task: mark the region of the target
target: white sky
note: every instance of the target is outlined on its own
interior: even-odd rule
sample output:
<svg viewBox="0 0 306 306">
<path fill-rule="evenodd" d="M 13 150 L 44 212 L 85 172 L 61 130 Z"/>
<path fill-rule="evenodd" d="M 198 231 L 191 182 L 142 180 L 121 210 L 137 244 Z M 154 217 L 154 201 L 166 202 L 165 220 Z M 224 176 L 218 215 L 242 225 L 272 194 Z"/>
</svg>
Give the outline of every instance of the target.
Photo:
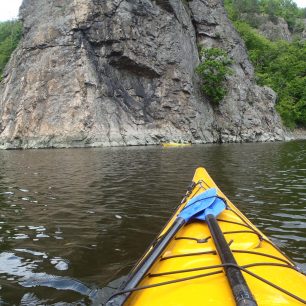
<svg viewBox="0 0 306 306">
<path fill-rule="evenodd" d="M 0 21 L 11 20 L 9 19 L 17 18 L 18 14 L 19 8 L 22 2 L 22 0 L 0 0 Z"/>
<path fill-rule="evenodd" d="M 0 21 L 11 20 L 9 19 L 17 18 L 18 14 L 18 11 L 21 4 L 22 0 L 0 0 Z M 294 0 L 295 4 L 296 2 L 299 7 L 306 7 L 306 0 Z"/>
<path fill-rule="evenodd" d="M 302 8 L 306 7 L 306 0 L 294 0 L 294 1 L 297 5 L 297 6 Z"/>
</svg>

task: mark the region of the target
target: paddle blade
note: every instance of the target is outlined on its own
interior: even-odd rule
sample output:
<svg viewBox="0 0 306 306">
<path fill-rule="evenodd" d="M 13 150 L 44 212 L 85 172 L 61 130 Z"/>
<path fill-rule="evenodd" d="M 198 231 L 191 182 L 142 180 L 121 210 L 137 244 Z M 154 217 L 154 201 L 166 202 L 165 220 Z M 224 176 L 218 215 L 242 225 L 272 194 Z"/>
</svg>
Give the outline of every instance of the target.
<svg viewBox="0 0 306 306">
<path fill-rule="evenodd" d="M 198 202 L 204 200 L 205 202 L 206 203 L 202 205 L 204 205 L 207 207 L 211 205 L 214 201 L 216 196 L 217 196 L 217 192 L 216 188 L 211 188 L 189 200 L 184 209 L 185 209 L 189 206 L 193 205 Z"/>
<path fill-rule="evenodd" d="M 217 217 L 226 207 L 225 201 L 219 198 L 215 198 L 215 199 L 211 206 L 207 207 L 204 211 L 200 212 L 199 214 L 195 216 L 196 219 L 201 220 L 205 220 L 207 215 L 211 214 L 212 215 L 215 217 Z"/>
<path fill-rule="evenodd" d="M 217 192 L 215 188 L 211 188 L 195 197 L 190 200 L 183 209 L 178 216 L 178 218 L 183 218 L 186 222 L 188 221 L 196 215 L 202 212 L 208 207 L 212 205 L 216 198 L 216 194 Z"/>
</svg>

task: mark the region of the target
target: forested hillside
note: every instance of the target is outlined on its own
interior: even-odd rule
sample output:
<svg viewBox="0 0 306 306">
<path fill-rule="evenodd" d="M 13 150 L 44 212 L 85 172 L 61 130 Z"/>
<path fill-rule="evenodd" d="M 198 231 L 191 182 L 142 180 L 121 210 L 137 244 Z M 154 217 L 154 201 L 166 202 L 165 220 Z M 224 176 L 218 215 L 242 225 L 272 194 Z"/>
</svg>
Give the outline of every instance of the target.
<svg viewBox="0 0 306 306">
<path fill-rule="evenodd" d="M 271 87 L 278 94 L 277 109 L 281 115 L 284 123 L 289 127 L 306 127 L 306 41 L 304 36 L 305 28 L 306 9 L 300 9 L 290 0 L 226 0 L 225 4 L 228 14 L 234 25 L 244 40 L 251 60 L 255 68 L 257 79 L 259 84 Z M 274 24 L 278 24 L 283 18 L 287 23 L 292 36 L 291 42 L 279 39 L 274 41 L 268 39 L 258 30 L 263 16 Z"/>
<path fill-rule="evenodd" d="M 12 52 L 14 51 L 17 46 L 20 39 L 21 38 L 22 28 L 21 22 L 17 21 L 8 21 L 4 22 L 0 22 L 0 81 L 2 78 L 3 71 L 10 57 Z"/>
</svg>

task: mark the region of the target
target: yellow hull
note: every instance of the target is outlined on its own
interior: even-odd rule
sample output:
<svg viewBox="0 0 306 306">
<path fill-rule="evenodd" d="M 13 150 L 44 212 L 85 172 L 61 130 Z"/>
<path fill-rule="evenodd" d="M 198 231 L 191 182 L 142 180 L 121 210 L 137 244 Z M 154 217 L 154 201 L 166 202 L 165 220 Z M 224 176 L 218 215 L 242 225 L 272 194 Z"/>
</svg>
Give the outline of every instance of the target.
<svg viewBox="0 0 306 306">
<path fill-rule="evenodd" d="M 170 242 L 158 260 L 154 263 L 149 272 L 136 287 L 142 287 L 169 282 L 171 283 L 132 292 L 124 305 L 129 306 L 201 306 L 205 305 L 222 306 L 235 305 L 235 301 L 226 276 L 222 267 L 212 267 L 221 264 L 221 262 L 206 222 L 196 221 L 188 222 L 176 235 L 174 239 Z M 306 276 L 296 270 L 294 263 L 289 259 L 236 208 L 218 188 L 218 196 L 225 198 L 230 209 L 222 212 L 217 219 L 227 241 L 238 264 L 254 274 L 266 280 L 272 284 L 266 283 L 243 271 L 243 275 L 258 305 L 272 306 L 277 305 L 303 305 L 303 302 L 270 285 L 275 285 L 302 299 L 306 300 Z M 187 195 L 173 217 L 160 234 L 159 237 L 167 231 L 188 200 L 210 188 L 217 187 L 204 168 L 198 168 L 193 179 L 195 186 Z M 141 261 L 147 259 L 145 254 Z"/>
<path fill-rule="evenodd" d="M 175 143 L 171 142 L 169 143 L 162 143 L 162 146 L 165 147 L 181 147 L 190 146 L 193 144 L 189 143 Z"/>
</svg>

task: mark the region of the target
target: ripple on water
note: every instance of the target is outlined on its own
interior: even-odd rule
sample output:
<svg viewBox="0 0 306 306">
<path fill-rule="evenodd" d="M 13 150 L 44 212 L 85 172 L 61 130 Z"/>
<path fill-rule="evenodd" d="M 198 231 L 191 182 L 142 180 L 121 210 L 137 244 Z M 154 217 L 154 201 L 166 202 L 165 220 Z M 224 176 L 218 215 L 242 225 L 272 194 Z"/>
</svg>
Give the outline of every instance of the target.
<svg viewBox="0 0 306 306">
<path fill-rule="evenodd" d="M 24 239 L 28 239 L 31 237 L 27 236 L 29 235 L 23 234 L 17 233 L 19 234 L 15 234 L 13 237 L 13 239 L 19 239 L 17 240 Z"/>
<path fill-rule="evenodd" d="M 15 192 L 7 191 L 0 194 L 7 195 L 14 195 L 14 193 Z"/>
<path fill-rule="evenodd" d="M 51 264 L 54 265 L 54 266 L 57 270 L 64 271 L 68 270 L 69 266 L 69 262 L 66 260 L 64 260 L 60 257 L 53 257 L 50 261 Z"/>
<path fill-rule="evenodd" d="M 287 220 L 288 219 L 296 220 L 300 221 L 304 221 L 305 220 L 305 216 L 297 215 L 293 215 L 286 213 L 273 213 L 272 215 L 274 216 L 283 218 Z"/>
<path fill-rule="evenodd" d="M 42 256 L 44 258 L 48 258 L 48 255 L 44 252 L 35 251 L 26 249 L 15 249 L 16 252 L 23 253 L 28 253 L 35 256 Z"/>
</svg>

